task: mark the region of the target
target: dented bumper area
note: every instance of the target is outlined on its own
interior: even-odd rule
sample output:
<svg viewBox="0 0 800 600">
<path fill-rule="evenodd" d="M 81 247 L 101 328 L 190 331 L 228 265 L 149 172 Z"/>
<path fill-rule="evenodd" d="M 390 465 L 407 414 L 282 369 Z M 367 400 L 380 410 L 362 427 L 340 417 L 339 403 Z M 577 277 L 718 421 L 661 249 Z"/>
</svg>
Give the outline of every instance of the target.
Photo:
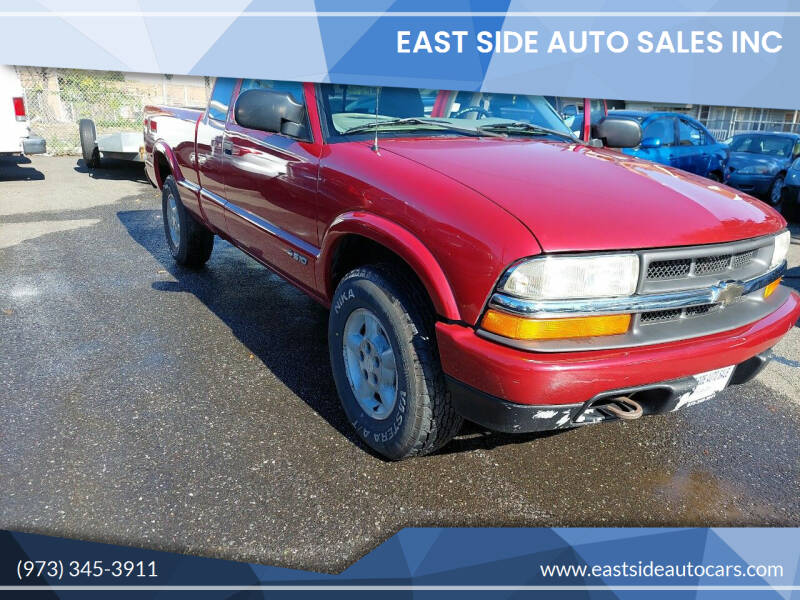
<svg viewBox="0 0 800 600">
<path fill-rule="evenodd" d="M 732 367 L 699 374 L 674 380 L 604 392 L 582 403 L 562 405 L 529 405 L 513 403 L 487 394 L 452 378 L 447 378 L 448 386 L 455 409 L 465 418 L 492 431 L 519 433 L 565 429 L 619 419 L 618 410 L 612 410 L 621 398 L 641 407 L 641 416 L 667 413 L 710 400 L 725 387 L 742 384 L 753 379 L 766 365 L 771 354 L 767 351 Z"/>
<path fill-rule="evenodd" d="M 778 308 L 765 317 L 736 329 L 702 337 L 642 347 L 559 353 L 528 352 L 498 344 L 477 335 L 473 329 L 455 324 L 439 322 L 436 327 L 439 352 L 455 408 L 465 418 L 491 430 L 507 432 L 531 432 L 567 428 L 620 418 L 606 406 L 622 396 L 632 400 L 632 407 L 640 406 L 643 415 L 664 413 L 703 402 L 728 385 L 742 384 L 756 376 L 767 362 L 770 350 L 800 319 L 800 296 L 792 290 Z"/>
</svg>

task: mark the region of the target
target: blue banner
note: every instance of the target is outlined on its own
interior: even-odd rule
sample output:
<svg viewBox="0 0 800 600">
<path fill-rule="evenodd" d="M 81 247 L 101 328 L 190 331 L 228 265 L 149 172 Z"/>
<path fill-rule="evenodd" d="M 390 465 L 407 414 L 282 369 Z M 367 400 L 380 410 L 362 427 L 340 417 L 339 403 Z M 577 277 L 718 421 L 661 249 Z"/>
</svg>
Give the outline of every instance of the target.
<svg viewBox="0 0 800 600">
<path fill-rule="evenodd" d="M 60 595 L 75 592 L 133 589 L 148 597 L 162 597 L 165 592 L 193 591 L 210 588 L 221 597 L 316 597 L 324 591 L 347 597 L 372 597 L 378 592 L 405 597 L 463 597 L 466 593 L 493 598 L 514 598 L 537 593 L 543 597 L 576 598 L 639 598 L 644 592 L 669 591 L 671 597 L 698 598 L 727 598 L 740 590 L 759 598 L 800 598 L 800 529 L 759 528 L 639 528 L 465 529 L 404 529 L 339 574 L 325 574 L 12 532 L 0 532 L 0 592 L 32 592 L 51 589 Z"/>
<path fill-rule="evenodd" d="M 485 91 L 794 109 L 800 107 L 800 87 L 794 69 L 800 49 L 800 13 L 787 1 L 693 3 L 578 0 L 568 4 L 552 2 L 456 0 L 433 4 L 415 0 L 270 2 L 261 0 L 171 2 L 148 0 L 62 2 L 43 0 L 35 4 L 5 3 L 0 8 L 0 63 L 9 64 L 127 71 L 461 89 L 481 89 Z"/>
</svg>

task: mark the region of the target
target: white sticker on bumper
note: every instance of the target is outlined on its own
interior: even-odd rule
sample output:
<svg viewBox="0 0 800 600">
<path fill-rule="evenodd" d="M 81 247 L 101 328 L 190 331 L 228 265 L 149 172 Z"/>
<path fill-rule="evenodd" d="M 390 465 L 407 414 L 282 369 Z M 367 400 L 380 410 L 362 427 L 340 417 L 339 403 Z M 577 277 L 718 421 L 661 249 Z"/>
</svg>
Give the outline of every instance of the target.
<svg viewBox="0 0 800 600">
<path fill-rule="evenodd" d="M 689 406 L 695 405 L 709 400 L 726 387 L 736 366 L 731 366 L 694 375 L 697 385 L 693 390 L 682 395 L 679 400 L 674 410 Z"/>
</svg>

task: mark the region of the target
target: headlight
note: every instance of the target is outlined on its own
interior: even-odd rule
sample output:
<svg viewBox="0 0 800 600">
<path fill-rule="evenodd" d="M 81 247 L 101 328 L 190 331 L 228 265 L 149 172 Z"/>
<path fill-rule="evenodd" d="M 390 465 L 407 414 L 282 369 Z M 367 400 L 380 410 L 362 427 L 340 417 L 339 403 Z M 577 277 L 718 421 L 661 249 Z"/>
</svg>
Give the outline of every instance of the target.
<svg viewBox="0 0 800 600">
<path fill-rule="evenodd" d="M 786 260 L 790 243 L 790 233 L 788 230 L 782 232 L 775 237 L 774 244 L 774 248 L 772 258 L 770 265 L 770 269 L 777 267 Z"/>
<path fill-rule="evenodd" d="M 628 254 L 580 257 L 552 256 L 530 259 L 513 266 L 501 286 L 501 291 L 518 297 L 530 299 L 564 299 L 624 296 L 632 295 L 636 290 L 639 272 L 639 259 L 637 255 Z"/>
<path fill-rule="evenodd" d="M 751 166 L 747 166 L 743 168 L 738 170 L 738 174 L 753 174 L 766 175 L 771 174 L 776 170 L 772 167 L 761 165 L 753 165 Z"/>
</svg>

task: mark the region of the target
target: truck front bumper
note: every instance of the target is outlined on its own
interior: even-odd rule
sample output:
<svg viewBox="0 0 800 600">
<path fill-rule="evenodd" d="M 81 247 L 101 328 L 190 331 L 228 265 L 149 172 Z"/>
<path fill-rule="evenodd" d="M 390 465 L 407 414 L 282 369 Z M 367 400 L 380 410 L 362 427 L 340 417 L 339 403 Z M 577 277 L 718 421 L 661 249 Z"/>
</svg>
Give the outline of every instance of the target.
<svg viewBox="0 0 800 600">
<path fill-rule="evenodd" d="M 456 409 L 466 418 L 492 430 L 519 432 L 565 428 L 603 420 L 586 414 L 588 404 L 609 396 L 634 393 L 644 400 L 645 414 L 674 410 L 683 394 L 697 384 L 692 375 L 734 366 L 730 384 L 744 383 L 756 375 L 766 362 L 767 353 L 795 324 L 800 316 L 800 296 L 793 291 L 779 308 L 760 320 L 736 329 L 704 337 L 649 346 L 608 350 L 553 353 L 528 352 L 504 346 L 478 336 L 473 329 L 455 324 L 437 323 L 437 338 L 442 364 Z"/>
</svg>

